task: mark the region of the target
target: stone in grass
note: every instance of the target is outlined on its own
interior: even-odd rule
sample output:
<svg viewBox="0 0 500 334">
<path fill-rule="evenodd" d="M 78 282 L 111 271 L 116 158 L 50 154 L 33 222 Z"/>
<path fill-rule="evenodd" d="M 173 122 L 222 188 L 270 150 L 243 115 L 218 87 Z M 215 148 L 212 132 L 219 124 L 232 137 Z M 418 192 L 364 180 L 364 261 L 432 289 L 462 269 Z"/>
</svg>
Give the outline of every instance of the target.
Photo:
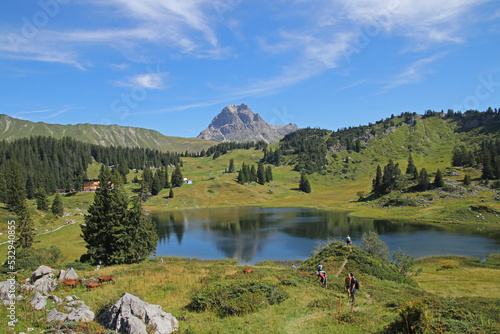
<svg viewBox="0 0 500 334">
<path fill-rule="evenodd" d="M 115 330 L 119 333 L 133 334 L 146 334 L 147 332 L 145 324 L 155 326 L 155 334 L 170 334 L 178 329 L 178 324 L 177 319 L 170 314 L 163 311 L 159 305 L 151 305 L 126 292 L 112 307 L 105 311 L 101 315 L 99 320 L 100 324 L 109 329 Z"/>
<path fill-rule="evenodd" d="M 57 282 L 53 279 L 48 276 L 44 276 L 41 278 L 36 280 L 34 284 L 34 290 L 35 292 L 39 292 L 43 294 L 54 291 L 57 285 Z"/>
<path fill-rule="evenodd" d="M 68 315 L 68 321 L 85 322 L 89 322 L 94 320 L 95 316 L 95 315 L 87 305 L 83 304 L 78 307 L 78 308 L 74 310 Z"/>
<path fill-rule="evenodd" d="M 38 292 L 37 291 L 32 299 L 31 298 L 30 304 L 37 310 L 41 310 L 45 308 L 47 304 L 46 298 Z"/>
<path fill-rule="evenodd" d="M 14 293 L 13 295 L 12 290 L 17 290 L 19 286 L 17 282 L 14 280 L 6 280 L 8 281 L 0 282 L 0 299 L 3 300 L 9 301 L 15 298 Z"/>
<path fill-rule="evenodd" d="M 55 308 L 51 310 L 47 316 L 47 322 L 58 321 L 65 321 L 68 319 L 68 315 L 64 313 L 60 312 L 58 312 Z"/>
<path fill-rule="evenodd" d="M 41 278 L 47 275 L 50 277 L 52 277 L 55 270 L 47 266 L 42 266 L 44 265 L 40 266 L 32 273 L 31 278 L 31 283 L 34 283 Z"/>
</svg>

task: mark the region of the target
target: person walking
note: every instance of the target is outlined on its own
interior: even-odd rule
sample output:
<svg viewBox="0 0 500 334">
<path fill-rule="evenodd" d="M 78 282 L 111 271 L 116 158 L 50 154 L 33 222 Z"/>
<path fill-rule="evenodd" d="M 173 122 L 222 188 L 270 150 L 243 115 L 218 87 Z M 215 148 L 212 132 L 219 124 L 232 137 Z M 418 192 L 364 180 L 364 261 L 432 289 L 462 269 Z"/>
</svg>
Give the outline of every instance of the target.
<svg viewBox="0 0 500 334">
<path fill-rule="evenodd" d="M 353 304 L 355 303 L 356 299 L 356 291 L 359 290 L 359 280 L 354 277 L 353 273 L 351 273 L 351 287 L 350 291 L 351 297 Z"/>
<path fill-rule="evenodd" d="M 351 277 L 349 273 L 345 279 L 345 281 L 344 288 L 347 293 L 348 297 L 348 300 L 350 300 L 351 283 Z"/>
<path fill-rule="evenodd" d="M 352 241 L 349 235 L 347 235 L 346 240 L 346 246 L 350 246 L 352 243 Z"/>
<path fill-rule="evenodd" d="M 319 278 L 320 287 L 324 287 L 326 291 L 328 289 L 327 286 L 327 273 L 323 270 L 320 270 L 316 273 Z M 322 269 L 322 265 L 321 268 Z"/>
</svg>

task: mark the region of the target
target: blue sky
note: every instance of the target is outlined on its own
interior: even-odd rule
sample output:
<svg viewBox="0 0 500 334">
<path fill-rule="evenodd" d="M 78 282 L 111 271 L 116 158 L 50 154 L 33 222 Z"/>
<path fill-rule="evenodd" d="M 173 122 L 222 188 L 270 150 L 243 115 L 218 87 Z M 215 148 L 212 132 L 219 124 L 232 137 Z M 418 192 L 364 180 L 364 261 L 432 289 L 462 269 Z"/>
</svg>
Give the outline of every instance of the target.
<svg viewBox="0 0 500 334">
<path fill-rule="evenodd" d="M 27 120 L 63 124 L 89 123 L 112 124 L 150 128 L 171 136 L 194 137 L 227 105 L 244 103 L 270 123 L 277 125 L 295 123 L 300 127 L 318 127 L 330 129 L 365 124 L 406 111 L 422 113 L 426 110 L 456 110 L 500 108 L 500 2 L 493 0 L 313 0 L 264 1 L 229 0 L 3 0 L 0 7 L 0 113 Z"/>
</svg>

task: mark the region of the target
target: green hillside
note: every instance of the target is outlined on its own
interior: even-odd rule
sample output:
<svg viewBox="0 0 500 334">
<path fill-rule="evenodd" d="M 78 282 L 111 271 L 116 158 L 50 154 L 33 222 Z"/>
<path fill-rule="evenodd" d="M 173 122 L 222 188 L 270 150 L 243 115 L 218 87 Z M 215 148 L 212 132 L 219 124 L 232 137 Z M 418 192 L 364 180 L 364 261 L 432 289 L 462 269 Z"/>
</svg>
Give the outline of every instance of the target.
<svg viewBox="0 0 500 334">
<path fill-rule="evenodd" d="M 155 149 L 166 152 L 198 152 L 209 147 L 218 144 L 215 142 L 194 138 L 189 138 L 166 136 L 156 131 L 142 128 L 127 127 L 115 125 L 84 124 L 70 125 L 49 124 L 41 122 L 36 123 L 18 119 L 5 115 L 0 115 L 0 140 L 5 140 L 9 141 L 25 137 L 34 136 L 48 136 L 56 138 L 71 137 L 79 141 L 106 146 L 116 146 L 137 147 Z"/>
</svg>

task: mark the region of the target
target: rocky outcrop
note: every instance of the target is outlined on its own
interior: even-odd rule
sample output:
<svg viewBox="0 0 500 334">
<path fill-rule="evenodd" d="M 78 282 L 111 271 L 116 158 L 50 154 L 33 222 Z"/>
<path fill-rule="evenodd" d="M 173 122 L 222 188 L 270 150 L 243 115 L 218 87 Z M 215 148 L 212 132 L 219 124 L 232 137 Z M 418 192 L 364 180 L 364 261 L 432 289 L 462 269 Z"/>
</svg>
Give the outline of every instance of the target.
<svg viewBox="0 0 500 334">
<path fill-rule="evenodd" d="M 287 125 L 279 126 L 270 125 L 264 121 L 258 113 L 254 114 L 252 110 L 245 104 L 238 105 L 230 105 L 226 107 L 213 119 L 208 128 L 202 131 L 197 138 L 211 140 L 221 142 L 235 142 L 264 141 L 268 143 L 274 143 L 279 141 L 287 134 L 298 130 L 297 126 L 291 123 Z"/>
<path fill-rule="evenodd" d="M 178 330 L 178 324 L 177 319 L 170 314 L 163 311 L 159 305 L 151 305 L 126 292 L 115 304 L 101 315 L 99 320 L 100 324 L 109 329 L 115 330 L 119 333 L 129 333 L 140 334 L 147 334 L 146 325 L 151 325 L 155 327 L 155 334 L 168 334 Z"/>
<path fill-rule="evenodd" d="M 36 281 L 33 286 L 33 290 L 36 292 L 39 292 L 43 294 L 48 293 L 54 291 L 57 286 L 57 282 L 53 279 L 51 278 L 47 275 L 48 276 L 44 276 Z"/>
<path fill-rule="evenodd" d="M 38 280 L 45 276 L 47 276 L 52 277 L 55 270 L 47 266 L 42 266 L 44 265 L 40 266 L 32 273 L 31 278 L 31 284 L 33 284 Z"/>
<path fill-rule="evenodd" d="M 61 270 L 58 276 L 58 280 L 62 281 L 67 280 L 76 280 L 78 279 L 78 275 L 77 274 L 73 268 L 69 268 L 67 271 L 63 270 Z"/>
<path fill-rule="evenodd" d="M 42 295 L 40 293 L 36 292 L 34 296 L 31 300 L 30 303 L 34 309 L 35 308 L 37 310 L 41 310 L 45 308 L 47 304 L 46 298 Z"/>
</svg>

